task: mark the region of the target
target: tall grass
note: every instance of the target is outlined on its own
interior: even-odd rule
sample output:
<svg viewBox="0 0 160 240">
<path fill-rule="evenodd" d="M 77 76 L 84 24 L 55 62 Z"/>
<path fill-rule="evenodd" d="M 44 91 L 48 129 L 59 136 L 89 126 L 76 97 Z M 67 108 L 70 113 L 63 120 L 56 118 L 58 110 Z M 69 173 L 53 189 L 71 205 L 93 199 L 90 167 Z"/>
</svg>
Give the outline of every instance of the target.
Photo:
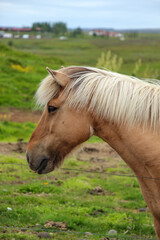
<svg viewBox="0 0 160 240">
<path fill-rule="evenodd" d="M 98 63 L 97 61 L 96 67 L 103 67 L 112 71 L 118 72 L 121 68 L 123 61 L 122 57 L 118 57 L 116 54 L 112 54 L 112 53 L 110 50 L 105 54 L 103 51 L 100 57 L 98 59 Z"/>
<path fill-rule="evenodd" d="M 120 72 L 122 67 L 123 63 L 124 62 L 122 57 L 118 57 L 115 53 L 114 55 L 110 50 L 106 52 L 107 53 L 102 52 L 100 57 L 98 59 L 96 66 L 97 67 L 108 69 L 108 70 L 116 72 Z M 155 79 L 159 77 L 159 72 L 157 69 L 153 69 L 148 65 L 145 67 L 143 67 L 144 64 L 140 58 L 134 63 L 132 73 L 131 75 L 133 76 L 145 78 L 153 78 Z"/>
</svg>

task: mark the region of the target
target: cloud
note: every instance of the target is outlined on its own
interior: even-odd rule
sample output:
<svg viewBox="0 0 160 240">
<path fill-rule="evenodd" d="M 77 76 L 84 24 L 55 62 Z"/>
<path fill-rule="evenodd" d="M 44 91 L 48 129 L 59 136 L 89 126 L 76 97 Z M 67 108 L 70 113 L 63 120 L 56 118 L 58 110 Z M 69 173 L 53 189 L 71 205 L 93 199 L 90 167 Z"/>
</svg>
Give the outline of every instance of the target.
<svg viewBox="0 0 160 240">
<path fill-rule="evenodd" d="M 21 14 L 19 15 L 26 14 L 39 14 L 39 10 L 38 12 L 37 9 L 32 8 L 32 6 L 24 3 L 20 3 L 19 5 L 19 3 L 5 2 L 0 2 L 0 6 L 1 12 L 0 14 L 6 15 L 6 16 L 10 14 L 16 18 L 17 16 L 17 15 Z"/>
<path fill-rule="evenodd" d="M 1 25 L 8 26 L 23 26 L 32 25 L 33 22 L 42 21 L 54 22 L 59 21 L 63 21 L 67 23 L 69 27 L 75 27 L 79 26 L 84 27 L 103 27 L 126 28 L 149 27 L 160 27 L 160 17 L 159 13 L 160 5 L 160 0 L 136 0 L 132 1 L 124 0 L 83 0 L 79 1 L 71 0 L 65 1 L 67 0 L 29 0 L 25 2 L 18 0 L 0 0 L 0 10 Z"/>
</svg>

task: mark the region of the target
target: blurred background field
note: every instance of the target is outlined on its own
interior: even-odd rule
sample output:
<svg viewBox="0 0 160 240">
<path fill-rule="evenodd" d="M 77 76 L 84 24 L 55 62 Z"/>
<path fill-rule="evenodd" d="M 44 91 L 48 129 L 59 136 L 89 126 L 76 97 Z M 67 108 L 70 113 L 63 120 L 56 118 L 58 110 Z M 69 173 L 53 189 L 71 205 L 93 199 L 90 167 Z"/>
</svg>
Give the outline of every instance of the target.
<svg viewBox="0 0 160 240">
<path fill-rule="evenodd" d="M 97 66 L 99 58 L 101 58 L 102 54 L 107 55 L 110 50 L 111 57 L 104 66 L 107 67 L 111 70 L 118 70 L 118 72 L 142 78 L 149 78 L 160 79 L 160 73 L 159 67 L 160 55 L 159 56 L 160 49 L 160 34 L 143 34 L 136 37 L 137 38 L 127 37 L 125 41 L 121 41 L 115 38 L 90 37 L 88 36 L 81 38 L 68 38 L 67 40 L 61 41 L 57 38 L 47 39 L 14 39 L 10 40 L 4 39 L 0 39 L 0 77 L 1 75 L 0 82 L 1 86 L 0 91 L 0 107 L 12 107 L 30 109 L 34 109 L 33 97 L 39 83 L 47 74 L 45 67 L 47 66 L 54 69 L 58 69 L 62 66 L 76 65 Z M 118 65 L 118 59 L 121 58 L 122 62 L 120 68 L 112 67 L 111 61 L 115 61 L 114 66 Z M 103 61 L 98 67 L 104 67 Z"/>
<path fill-rule="evenodd" d="M 70 37 L 63 41 L 57 37 L 37 39 L 0 39 L 0 145 L 0 227 L 0 239 L 39 239 L 38 233 L 34 231 L 28 231 L 17 229 L 3 229 L 7 227 L 34 228 L 43 230 L 44 226 L 47 221 L 66 223 L 65 231 L 88 232 L 106 235 L 112 229 L 116 230 L 118 235 L 130 236 L 134 237 L 139 236 L 146 238 L 155 238 L 152 218 L 144 201 L 138 184 L 137 179 L 124 177 L 93 173 L 79 172 L 61 169 L 47 175 L 39 176 L 31 172 L 26 164 L 24 149 L 18 150 L 23 142 L 25 146 L 39 119 L 41 112 L 35 109 L 34 94 L 41 80 L 47 75 L 46 66 L 58 70 L 61 66 L 80 65 L 99 67 L 105 67 L 118 72 L 142 78 L 160 79 L 160 71 L 159 67 L 160 57 L 160 34 L 129 34 L 125 33 L 125 42 L 115 38 L 86 36 Z M 104 156 L 101 150 L 105 144 L 99 138 L 93 137 L 87 143 L 88 153 L 85 147 L 66 159 L 63 167 L 75 169 L 127 175 L 134 175 L 131 171 L 119 157 L 108 147 Z M 75 239 L 86 238 L 85 234 L 64 233 L 53 232 L 50 236 L 56 239 Z M 105 236 L 88 235 L 86 239 L 104 239 Z M 62 231 L 62 227 L 51 227 L 51 230 Z M 1 151 L 3 147 L 6 151 Z"/>
</svg>

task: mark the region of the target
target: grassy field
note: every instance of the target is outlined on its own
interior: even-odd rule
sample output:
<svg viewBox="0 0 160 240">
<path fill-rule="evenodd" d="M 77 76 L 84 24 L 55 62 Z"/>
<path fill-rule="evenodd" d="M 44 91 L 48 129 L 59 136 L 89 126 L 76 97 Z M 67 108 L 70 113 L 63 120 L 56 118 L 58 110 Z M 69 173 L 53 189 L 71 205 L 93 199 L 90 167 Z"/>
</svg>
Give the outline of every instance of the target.
<svg viewBox="0 0 160 240">
<path fill-rule="evenodd" d="M 160 45 L 159 41 L 160 35 L 151 35 L 150 37 L 146 37 L 134 38 L 133 39 L 127 38 L 126 41 L 121 41 L 116 38 L 80 38 L 70 38 L 65 41 L 61 41 L 55 38 L 49 39 L 44 39 L 38 40 L 32 39 L 26 40 L 22 39 L 18 39 L 12 40 L 12 45 L 15 49 L 24 50 L 36 54 L 53 58 L 54 57 L 62 58 L 66 66 L 73 64 L 74 65 L 88 65 L 95 66 L 98 58 L 103 51 L 111 50 L 111 51 L 124 59 L 124 73 L 132 74 L 132 70 L 127 68 L 126 66 L 132 66 L 140 57 L 145 64 L 149 64 L 154 67 L 158 66 L 158 62 L 160 59 L 158 52 L 158 49 L 160 49 Z M 1 40 L 3 44 L 7 44 L 9 40 Z"/>
<path fill-rule="evenodd" d="M 65 233 L 53 232 L 56 231 L 63 231 L 61 227 L 53 228 L 52 237 L 57 240 L 98 239 L 103 239 L 110 229 L 115 229 L 119 235 L 124 235 L 119 239 L 124 239 L 130 236 L 134 237 L 139 236 L 146 238 L 156 238 L 153 226 L 153 221 L 150 212 L 146 211 L 140 211 L 141 207 L 147 209 L 136 178 L 132 178 L 108 175 L 109 173 L 133 175 L 131 171 L 121 160 L 113 158 L 107 156 L 103 159 L 91 158 L 89 155 L 81 161 L 76 154 L 65 160 L 63 167 L 77 170 L 102 171 L 107 174 L 101 174 L 86 172 L 81 172 L 61 169 L 47 175 L 37 175 L 30 171 L 26 163 L 24 154 L 12 153 L 5 155 L 0 152 L 0 226 L 4 226 L 5 230 L 0 227 L 0 239 L 25 239 L 29 240 L 39 239 L 38 235 L 38 231 L 24 229 L 29 228 L 44 230 L 45 223 L 49 220 L 55 222 L 66 222 Z M 0 112 L 8 111 L 12 113 L 12 108 L 18 108 L 24 111 L 34 109 L 34 102 L 33 97 L 40 81 L 47 75 L 45 67 L 48 66 L 57 70 L 62 65 L 66 66 L 71 65 L 85 65 L 96 66 L 98 59 L 102 52 L 110 51 L 123 59 L 123 63 L 120 72 L 125 74 L 134 75 L 134 69 L 139 59 L 143 61 L 139 67 L 136 76 L 160 79 L 160 71 L 159 69 L 160 57 L 159 53 L 160 47 L 159 35 L 147 35 L 143 34 L 135 38 L 126 37 L 126 41 L 122 42 L 117 39 L 99 38 L 92 38 L 88 37 L 80 38 L 70 38 L 66 41 L 61 41 L 57 38 L 36 40 L 32 39 L 27 40 L 17 39 L 12 40 L 0 39 Z M 1 121 L 0 124 L 0 142 L 17 142 L 20 138 L 27 142 L 37 124 L 30 122 L 19 123 L 17 122 Z M 87 142 L 91 145 L 97 143 L 104 144 L 99 138 L 93 137 Z M 84 232 L 89 232 L 102 235 L 85 236 Z M 6 227 L 19 227 L 23 229 L 6 229 Z M 20 164 L 22 165 L 13 165 L 13 163 Z M 96 189 L 100 189 L 99 193 Z"/>
<path fill-rule="evenodd" d="M 49 220 L 55 222 L 66 222 L 66 233 L 59 233 L 53 232 L 52 236 L 56 239 L 73 239 L 83 238 L 86 232 L 90 232 L 94 234 L 103 234 L 101 235 L 93 235 L 88 239 L 102 239 L 111 229 L 115 229 L 119 235 L 130 236 L 136 236 L 148 238 L 155 237 L 152 220 L 152 218 L 149 212 L 140 212 L 139 208 L 146 208 L 139 186 L 135 178 L 131 178 L 94 173 L 83 172 L 86 170 L 92 171 L 103 166 L 103 172 L 108 173 L 132 175 L 131 170 L 120 160 L 113 162 L 113 159 L 106 157 L 105 165 L 100 162 L 91 162 L 90 157 L 80 161 L 74 155 L 65 160 L 63 167 L 75 169 L 84 171 L 78 172 L 65 169 L 55 171 L 47 175 L 38 175 L 30 171 L 27 166 L 23 165 L 3 164 L 0 165 L 0 183 L 1 181 L 0 190 L 0 226 L 7 226 L 23 228 L 41 229 L 43 232 L 45 223 Z M 36 232 L 32 230 L 27 232 L 16 229 L 11 229 L 5 230 L 5 234 L 0 228 L 0 239 L 11 239 L 15 237 L 18 239 L 39 239 Z M 27 164 L 22 153 L 9 156 L 0 155 L 0 162 L 23 164 Z M 52 227 L 51 230 L 63 231 L 60 227 L 56 228 Z M 77 234 L 71 232 L 83 232 Z M 7 210 L 8 206 L 11 210 Z M 100 188 L 100 191 L 95 189 Z"/>
<path fill-rule="evenodd" d="M 117 231 L 118 236 L 125 236 L 118 239 L 123 239 L 133 237 L 156 238 L 154 232 L 152 216 L 147 209 L 144 201 L 136 178 L 117 176 L 115 174 L 132 176 L 133 174 L 123 161 L 118 158 L 105 156 L 100 158 L 94 157 L 89 154 L 82 157 L 74 154 L 66 159 L 62 169 L 56 170 L 52 173 L 45 175 L 38 175 L 30 171 L 26 163 L 25 155 L 11 152 L 6 155 L 0 153 L 0 227 L 0 239 L 24 239 L 28 240 L 35 239 L 39 239 L 38 235 L 40 231 L 44 232 L 49 231 L 51 237 L 58 240 L 76 240 L 82 238 L 86 239 L 85 231 L 96 235 L 88 236 L 87 239 L 104 239 L 108 234 L 109 230 L 113 229 Z M 17 141 L 20 138 L 26 141 L 37 124 L 30 123 L 17 123 L 4 121 L 0 123 L 1 135 L 0 141 L 9 142 Z M 59 222 L 66 224 L 66 228 L 56 227 L 45 228 L 46 221 Z M 96 137 L 92 137 L 88 142 L 93 149 L 93 143 L 106 144 Z M 95 171 L 107 174 L 94 173 Z M 145 208 L 145 212 L 139 210 Z M 25 230 L 25 228 L 31 229 L 33 230 Z"/>
<path fill-rule="evenodd" d="M 40 81 L 40 80 L 46 76 L 46 72 L 44 64 L 47 65 L 54 65 L 58 69 L 63 63 L 63 61 L 55 57 L 51 58 L 45 57 L 41 57 L 21 51 L 14 50 L 4 45 L 0 45 L 0 59 L 1 63 L 0 68 L 0 107 L 24 108 L 29 109 L 34 108 L 33 101 L 33 97 Z"/>
<path fill-rule="evenodd" d="M 67 41 L 61 41 L 58 39 L 43 39 L 39 40 L 31 39 L 26 40 L 22 39 L 7 40 L 2 38 L 0 41 L 0 59 L 1 63 L 0 70 L 0 106 L 33 109 L 34 105 L 32 99 L 40 81 L 48 74 L 45 69 L 46 65 L 57 70 L 62 65 L 66 66 L 71 65 L 84 65 L 95 66 L 102 52 L 106 52 L 109 50 L 114 54 L 123 59 L 123 63 L 120 72 L 131 75 L 134 73 L 135 65 L 140 58 L 143 62 L 136 73 L 136 77 L 155 78 L 160 78 L 160 72 L 159 68 L 160 58 L 159 52 L 160 48 L 159 34 L 156 38 L 153 34 L 153 37 L 143 37 L 135 39 L 128 39 L 125 41 L 121 41 L 117 39 L 99 38 L 68 39 Z M 8 47 L 8 45 L 12 45 L 12 47 Z"/>
<path fill-rule="evenodd" d="M 34 129 L 35 129 L 36 125 L 37 124 L 29 122 L 23 123 L 14 122 L 2 121 L 4 122 L 0 122 L 0 142 L 16 142 L 20 139 L 27 142 L 28 141 L 30 136 Z"/>
</svg>

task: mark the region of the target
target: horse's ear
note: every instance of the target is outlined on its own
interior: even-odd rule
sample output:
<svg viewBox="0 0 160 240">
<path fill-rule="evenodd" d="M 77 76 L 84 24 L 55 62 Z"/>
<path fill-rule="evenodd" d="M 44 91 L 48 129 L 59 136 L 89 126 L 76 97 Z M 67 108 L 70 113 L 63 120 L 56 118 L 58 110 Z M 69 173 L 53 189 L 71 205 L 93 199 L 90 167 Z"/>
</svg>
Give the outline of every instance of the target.
<svg viewBox="0 0 160 240">
<path fill-rule="evenodd" d="M 57 71 L 51 69 L 50 70 L 47 66 L 46 69 L 51 75 L 57 83 L 57 84 L 63 88 L 65 87 L 68 81 L 68 77 L 67 79 L 64 79 L 64 75 L 61 73 Z"/>
</svg>

